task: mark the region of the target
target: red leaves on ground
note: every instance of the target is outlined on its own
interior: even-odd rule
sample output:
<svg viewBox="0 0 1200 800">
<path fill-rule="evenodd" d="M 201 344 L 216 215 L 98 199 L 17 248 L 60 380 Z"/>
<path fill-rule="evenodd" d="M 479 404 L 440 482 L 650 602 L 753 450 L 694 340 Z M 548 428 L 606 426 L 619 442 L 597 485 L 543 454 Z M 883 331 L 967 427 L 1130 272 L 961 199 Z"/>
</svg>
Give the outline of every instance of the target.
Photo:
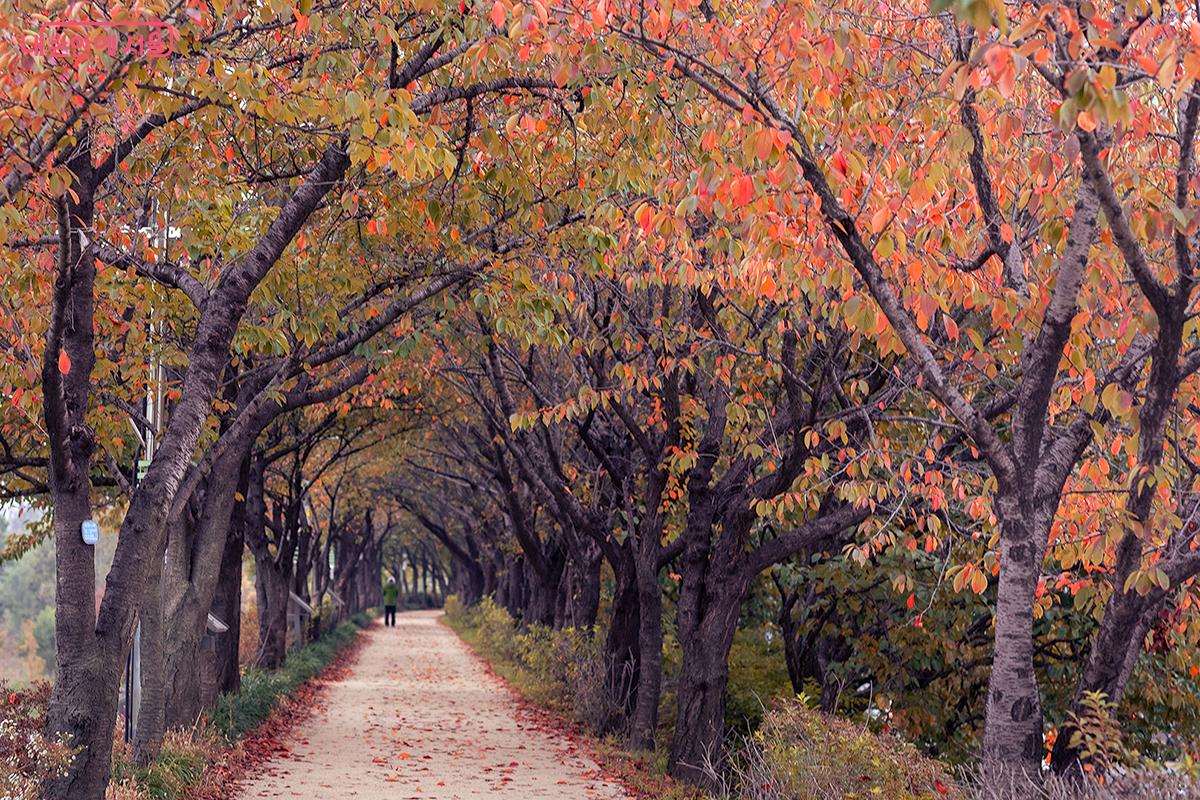
<svg viewBox="0 0 1200 800">
<path fill-rule="evenodd" d="M 277 707 L 266 720 L 250 731 L 219 760 L 205 768 L 202 783 L 188 794 L 188 800 L 223 800 L 236 795 L 241 783 L 258 772 L 262 765 L 277 755 L 289 753 L 290 749 L 282 743 L 297 726 L 312 716 L 318 709 L 329 684 L 347 677 L 361 651 L 370 640 L 371 634 L 363 630 L 354 640 L 339 652 L 321 674 L 303 684 Z"/>
<path fill-rule="evenodd" d="M 600 742 L 586 734 L 574 722 L 529 702 L 506 680 L 495 672 L 486 660 L 464 643 L 464 648 L 481 666 L 486 674 L 507 690 L 517 706 L 517 718 L 519 722 L 534 727 L 563 742 L 566 750 L 570 752 L 578 751 L 600 766 L 596 774 L 588 773 L 585 777 L 593 780 L 607 782 L 621 786 L 629 798 L 636 800 L 656 800 L 662 796 L 666 786 L 677 786 L 670 777 L 649 777 L 643 765 L 633 758 L 606 759 L 601 753 Z M 511 766 L 518 766 L 520 762 L 512 762 Z M 567 781 L 558 781 L 565 785 Z"/>
</svg>

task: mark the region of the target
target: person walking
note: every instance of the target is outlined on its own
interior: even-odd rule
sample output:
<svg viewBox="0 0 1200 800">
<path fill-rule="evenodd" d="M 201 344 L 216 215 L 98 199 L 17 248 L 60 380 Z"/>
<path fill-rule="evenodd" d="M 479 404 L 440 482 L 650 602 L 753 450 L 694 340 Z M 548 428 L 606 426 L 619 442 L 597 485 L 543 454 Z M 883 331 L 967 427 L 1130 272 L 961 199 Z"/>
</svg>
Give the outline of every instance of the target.
<svg viewBox="0 0 1200 800">
<path fill-rule="evenodd" d="M 383 594 L 385 617 L 385 625 L 394 627 L 396 623 L 397 600 L 399 588 L 397 585 L 394 577 L 389 577 L 387 583 L 383 589 Z"/>
</svg>

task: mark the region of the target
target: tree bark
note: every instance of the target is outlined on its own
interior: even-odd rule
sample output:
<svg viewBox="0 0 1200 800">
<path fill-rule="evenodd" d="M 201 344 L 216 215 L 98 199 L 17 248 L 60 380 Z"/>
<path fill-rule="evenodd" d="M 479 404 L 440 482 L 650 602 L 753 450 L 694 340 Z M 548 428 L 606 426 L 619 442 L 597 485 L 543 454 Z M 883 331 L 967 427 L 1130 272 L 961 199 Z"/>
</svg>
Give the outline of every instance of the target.
<svg viewBox="0 0 1200 800">
<path fill-rule="evenodd" d="M 627 716 L 634 711 L 640 683 L 641 657 L 640 647 L 641 615 L 638 586 L 631 544 L 629 540 L 620 548 L 619 569 L 613 571 L 616 582 L 609 625 L 603 649 L 606 672 L 606 690 L 611 708 L 622 710 Z M 619 720 L 610 720 L 600 726 L 602 731 L 612 729 Z"/>
<path fill-rule="evenodd" d="M 683 656 L 678 684 L 678 721 L 670 748 L 669 763 L 672 774 L 695 785 L 714 788 L 713 771 L 719 772 L 724 766 L 724 735 L 725 693 L 728 681 L 729 656 L 747 583 L 737 575 L 726 575 L 711 584 L 714 590 L 705 599 L 703 609 L 686 637 L 680 639 Z"/>
<path fill-rule="evenodd" d="M 660 549 L 657 536 L 644 532 L 640 538 L 636 569 L 639 626 L 638 637 L 639 667 L 635 710 L 631 728 L 630 743 L 634 749 L 653 751 L 661 692 L 662 674 L 662 595 L 659 579 L 658 561 Z"/>
<path fill-rule="evenodd" d="M 324 196 L 350 165 L 340 140 L 330 146 L 254 247 L 222 275 L 198 322 L 182 386 L 159 447 L 143 481 L 134 490 L 122 526 L 98 615 L 93 605 L 94 569 L 90 547 L 80 554 L 79 523 L 91 513 L 86 500 L 87 467 L 79 458 L 86 450 L 71 442 L 92 439 L 86 416 L 94 355 L 93 293 L 95 273 L 94 245 L 82 243 L 92 238 L 92 179 L 89 132 L 82 129 L 68 165 L 75 177 L 71 187 L 77 199 L 61 198 L 60 230 L 61 256 L 43 366 L 44 407 L 51 450 L 51 481 L 55 504 L 56 538 L 63 546 L 58 557 L 56 631 L 58 637 L 58 675 L 48 713 L 48 732 L 82 748 L 65 775 L 47 782 L 46 793 L 50 800 L 101 800 L 109 777 L 112 736 L 121 670 L 132 636 L 138 606 L 146 596 L 147 571 L 162 551 L 164 523 L 211 408 L 235 330 L 253 290 L 261 282 Z M 68 369 L 58 356 L 64 343 L 72 365 Z M 70 325 L 64 336 L 69 304 Z"/>
<path fill-rule="evenodd" d="M 983 749 L 984 759 L 1011 771 L 1023 770 L 1033 777 L 1042 755 L 1043 721 L 1039 688 L 1033 660 L 1033 604 L 1049 532 L 1049 526 L 1028 518 L 1033 515 L 1033 502 L 1024 502 L 1002 488 L 996 506 L 1002 529 L 1000 544 L 1001 569 L 999 574 L 994 625 L 993 659 L 985 710 Z"/>
<path fill-rule="evenodd" d="M 228 626 L 228 630 L 219 636 L 217 642 L 217 693 L 231 693 L 240 690 L 240 671 L 239 656 L 244 543 L 245 499 L 235 502 L 232 522 L 224 550 L 211 612 Z M 243 462 L 242 474 L 239 481 L 239 491 L 244 499 L 248 490 L 248 459 Z"/>
<path fill-rule="evenodd" d="M 92 246 L 83 246 L 84 236 L 91 238 L 94 211 L 90 129 L 83 128 L 66 162 L 72 173 L 71 191 L 59 199 L 59 258 L 42 367 L 43 417 L 50 447 L 49 478 L 53 503 L 56 570 L 55 598 L 56 676 L 48 713 L 48 733 L 83 748 L 66 775 L 47 782 L 46 794 L 55 800 L 100 800 L 109 777 L 113 722 L 115 717 L 126 631 L 106 629 L 120 638 L 105 650 L 97 638 L 94 549 L 81 540 L 81 524 L 91 518 L 89 474 L 95 442 L 86 420 L 94 363 L 94 308 L 95 258 Z M 60 358 L 70 358 L 70 367 L 64 375 L 59 366 Z"/>
<path fill-rule="evenodd" d="M 166 640 L 163 632 L 162 597 L 162 563 L 156 559 L 158 569 L 151 568 L 147 587 L 147 602 L 142 603 L 139 613 L 141 636 L 141 676 L 140 699 L 134 743 L 135 763 L 144 767 L 153 761 L 159 754 L 167 724 L 164 711 L 164 700 L 166 693 L 163 665 Z"/>
</svg>

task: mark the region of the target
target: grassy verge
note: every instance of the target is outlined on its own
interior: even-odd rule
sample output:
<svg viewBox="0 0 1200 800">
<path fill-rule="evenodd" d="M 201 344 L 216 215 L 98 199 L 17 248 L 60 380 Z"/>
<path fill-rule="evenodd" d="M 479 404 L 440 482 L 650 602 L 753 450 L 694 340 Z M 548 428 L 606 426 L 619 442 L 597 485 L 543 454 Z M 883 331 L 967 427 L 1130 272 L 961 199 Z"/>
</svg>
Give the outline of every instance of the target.
<svg viewBox="0 0 1200 800">
<path fill-rule="evenodd" d="M 360 614 L 328 633 L 318 641 L 292 652 L 279 670 L 269 672 L 252 667 L 243 674 L 241 691 L 222 695 L 212 713 L 191 730 L 170 732 L 165 736 L 160 756 L 145 768 L 134 767 L 132 750 L 119 739 L 114 746 L 113 775 L 105 800 L 188 800 L 203 786 L 206 770 L 223 761 L 244 735 L 265 721 L 285 699 L 305 683 L 325 670 L 372 620 L 368 614 Z"/>
</svg>

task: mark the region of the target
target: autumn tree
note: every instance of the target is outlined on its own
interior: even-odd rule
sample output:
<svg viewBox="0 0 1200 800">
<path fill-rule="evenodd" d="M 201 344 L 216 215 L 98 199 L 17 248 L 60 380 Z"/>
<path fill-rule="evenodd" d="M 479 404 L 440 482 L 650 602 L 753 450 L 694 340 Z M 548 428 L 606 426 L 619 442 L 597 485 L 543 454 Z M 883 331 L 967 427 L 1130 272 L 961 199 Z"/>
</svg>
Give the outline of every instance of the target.
<svg viewBox="0 0 1200 800">
<path fill-rule="evenodd" d="M 1080 468 L 1123 437 L 1135 403 L 1149 428 L 1138 437 L 1136 461 L 1159 464 L 1165 436 L 1161 425 L 1180 385 L 1194 373 L 1185 331 L 1174 323 L 1191 293 L 1189 239 L 1194 126 L 1186 15 L 1172 7 L 1035 7 L 980 2 L 929 16 L 922 5 L 848 19 L 846 9 L 795 3 L 763 10 L 697 3 L 675 16 L 639 6 L 613 10 L 611 38 L 654 58 L 656 74 L 696 87 L 706 99 L 706 120 L 722 119 L 744 142 L 743 151 L 702 170 L 675 194 L 744 206 L 745 234 L 768 253 L 808 238 L 803 251 L 821 267 L 810 279 L 838 285 L 843 263 L 855 272 L 854 288 L 872 297 L 853 322 L 920 370 L 921 385 L 962 431 L 993 474 L 984 496 L 995 522 L 998 573 L 992 665 L 983 742 L 984 761 L 1035 774 L 1042 754 L 1043 707 L 1033 665 L 1033 607 L 1044 589 L 1041 573 L 1053 538 L 1085 507 L 1064 501 L 1066 488 Z M 1180 583 L 1151 563 L 1164 557 L 1181 582 L 1192 574 L 1187 533 L 1158 540 L 1135 534 L 1102 544 L 1094 562 L 1113 574 L 1110 626 L 1131 635 L 1129 647 L 1107 641 L 1094 658 L 1089 683 L 1116 689 L 1142 645 L 1137 620 L 1153 578 L 1164 595 Z M 1126 506 L 1133 519 L 1145 518 L 1153 490 L 1140 477 Z M 713 133 L 708 150 L 722 146 Z"/>
</svg>

